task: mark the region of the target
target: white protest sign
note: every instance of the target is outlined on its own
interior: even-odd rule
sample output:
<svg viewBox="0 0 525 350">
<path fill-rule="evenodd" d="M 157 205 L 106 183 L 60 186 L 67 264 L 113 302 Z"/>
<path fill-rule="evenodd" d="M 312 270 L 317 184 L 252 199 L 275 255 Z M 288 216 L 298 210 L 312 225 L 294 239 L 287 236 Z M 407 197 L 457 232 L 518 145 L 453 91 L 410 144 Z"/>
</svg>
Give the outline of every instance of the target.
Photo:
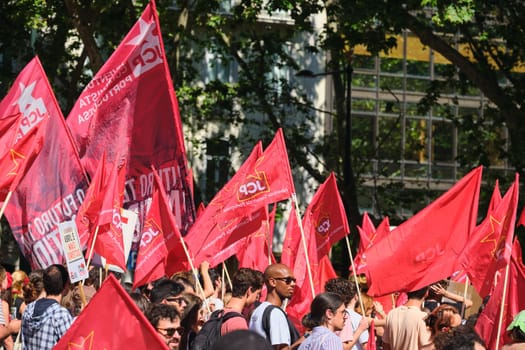
<svg viewBox="0 0 525 350">
<path fill-rule="evenodd" d="M 75 222 L 73 221 L 66 221 L 58 224 L 58 227 L 61 239 L 63 252 L 66 259 L 67 266 L 71 283 L 75 283 L 88 277 L 88 271 L 81 247 Z"/>
</svg>

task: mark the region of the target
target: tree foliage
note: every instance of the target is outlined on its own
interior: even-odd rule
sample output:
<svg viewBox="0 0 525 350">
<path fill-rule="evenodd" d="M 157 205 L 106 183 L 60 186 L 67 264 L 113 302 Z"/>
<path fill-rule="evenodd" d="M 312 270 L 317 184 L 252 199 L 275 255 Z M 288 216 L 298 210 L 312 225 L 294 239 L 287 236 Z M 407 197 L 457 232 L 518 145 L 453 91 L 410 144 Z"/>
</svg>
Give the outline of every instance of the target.
<svg viewBox="0 0 525 350">
<path fill-rule="evenodd" d="M 481 115 L 449 115 L 449 119 L 464 130 L 456 160 L 467 169 L 480 164 L 490 167 L 495 159 L 509 159 L 513 167 L 522 175 L 525 168 L 525 124 L 523 120 L 524 76 L 520 71 L 524 66 L 525 3 L 520 0 L 493 1 L 479 0 L 398 0 L 368 1 L 359 0 L 331 1 L 246 0 L 232 1 L 206 0 L 158 0 L 157 4 L 167 57 L 180 104 L 190 158 L 205 146 L 198 132 L 208 129 L 211 138 L 226 139 L 232 154 L 247 154 L 257 139 L 268 142 L 278 126 L 284 128 L 291 162 L 301 185 L 312 194 L 315 188 L 309 188 L 301 175 L 322 183 L 330 171 L 335 171 L 345 198 L 350 198 L 348 205 L 352 226 L 360 222 L 358 197 L 370 194 L 359 186 L 363 174 L 370 170 L 370 162 L 381 154 L 397 153 L 394 141 L 398 137 L 399 121 L 394 120 L 380 129 L 376 145 L 360 132 L 360 122 L 354 122 L 352 130 L 351 187 L 343 186 L 344 131 L 347 71 L 358 58 L 352 56 L 352 46 L 363 44 L 372 55 L 389 52 L 398 45 L 395 35 L 408 29 L 426 45 L 447 58 L 453 64 L 445 71 L 446 80 L 430 82 L 422 87 L 428 94 L 418 104 L 422 112 L 435 107 L 443 91 L 460 91 L 476 87 L 492 102 Z M 145 7 L 147 1 L 59 0 L 38 1 L 21 0 L 0 2 L 0 79 L 3 94 L 21 69 L 35 54 L 39 55 L 66 115 L 84 86 L 112 52 Z M 307 59 L 322 59 L 326 53 L 328 58 L 326 70 L 341 73 L 333 75 L 335 99 L 333 133 L 320 137 L 314 133 L 319 122 L 309 96 L 293 76 Z M 405 187 L 400 183 L 378 186 L 372 196 L 377 197 L 378 213 L 392 216 L 395 223 L 399 202 L 416 210 L 436 196 L 429 188 L 408 196 Z M 323 13 L 328 21 L 320 33 L 314 31 L 312 16 Z M 261 21 L 259 18 L 286 13 L 288 21 Z M 501 138 L 502 127 L 507 127 L 509 139 Z M 205 201 L 212 199 L 203 192 L 198 195 Z M 415 140 L 410 150 L 417 152 L 418 144 Z M 236 126 L 238 133 L 225 132 Z M 468 49 L 465 53 L 457 48 L 462 45 Z M 443 136 L 442 141 L 446 148 L 447 138 Z M 489 181 L 487 194 L 492 190 Z"/>
</svg>

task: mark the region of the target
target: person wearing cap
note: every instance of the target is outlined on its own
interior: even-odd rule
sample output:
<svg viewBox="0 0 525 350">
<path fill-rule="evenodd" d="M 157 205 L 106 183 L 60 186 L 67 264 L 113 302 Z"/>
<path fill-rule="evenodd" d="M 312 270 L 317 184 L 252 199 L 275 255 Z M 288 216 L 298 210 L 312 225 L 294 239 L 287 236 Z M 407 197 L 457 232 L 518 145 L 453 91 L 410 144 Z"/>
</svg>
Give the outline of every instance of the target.
<svg viewBox="0 0 525 350">
<path fill-rule="evenodd" d="M 510 324 L 506 329 L 510 336 L 512 342 L 503 346 L 502 350 L 512 350 L 525 349 L 525 310 L 523 310 L 518 313 Z"/>
</svg>

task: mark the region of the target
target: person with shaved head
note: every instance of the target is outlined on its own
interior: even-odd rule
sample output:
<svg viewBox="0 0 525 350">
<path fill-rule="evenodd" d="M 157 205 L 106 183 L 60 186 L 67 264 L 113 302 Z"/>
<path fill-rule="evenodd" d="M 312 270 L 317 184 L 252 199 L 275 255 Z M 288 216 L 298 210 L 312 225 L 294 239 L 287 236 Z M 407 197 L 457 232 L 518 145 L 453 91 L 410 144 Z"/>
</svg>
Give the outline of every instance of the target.
<svg viewBox="0 0 525 350">
<path fill-rule="evenodd" d="M 265 269 L 264 276 L 265 284 L 267 288 L 267 294 L 266 301 L 262 302 L 253 312 L 250 319 L 250 329 L 265 337 L 275 350 L 286 349 L 291 349 L 294 344 L 299 338 L 299 334 L 285 313 L 281 308 L 285 299 L 291 298 L 294 292 L 296 280 L 290 268 L 283 264 L 272 264 Z"/>
</svg>

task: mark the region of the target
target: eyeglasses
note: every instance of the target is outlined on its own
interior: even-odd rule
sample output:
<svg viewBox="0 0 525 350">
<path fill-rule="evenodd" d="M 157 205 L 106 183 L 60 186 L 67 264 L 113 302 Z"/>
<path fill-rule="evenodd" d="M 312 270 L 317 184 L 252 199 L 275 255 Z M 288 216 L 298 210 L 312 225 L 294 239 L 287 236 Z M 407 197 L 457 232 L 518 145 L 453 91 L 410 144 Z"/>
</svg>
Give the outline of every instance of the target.
<svg viewBox="0 0 525 350">
<path fill-rule="evenodd" d="M 180 305 L 185 304 L 187 304 L 187 300 L 182 297 L 178 297 L 174 298 L 166 298 L 166 301 L 170 302 L 174 302 Z"/>
<path fill-rule="evenodd" d="M 289 285 L 290 284 L 293 282 L 294 283 L 296 282 L 296 278 L 292 277 L 288 276 L 290 277 L 273 277 L 273 279 L 282 281 Z"/>
<path fill-rule="evenodd" d="M 165 332 L 166 333 L 165 335 L 169 337 L 172 337 L 175 333 L 176 331 L 181 337 L 184 332 L 184 327 L 179 327 L 177 328 L 155 328 L 159 331 Z"/>
</svg>

